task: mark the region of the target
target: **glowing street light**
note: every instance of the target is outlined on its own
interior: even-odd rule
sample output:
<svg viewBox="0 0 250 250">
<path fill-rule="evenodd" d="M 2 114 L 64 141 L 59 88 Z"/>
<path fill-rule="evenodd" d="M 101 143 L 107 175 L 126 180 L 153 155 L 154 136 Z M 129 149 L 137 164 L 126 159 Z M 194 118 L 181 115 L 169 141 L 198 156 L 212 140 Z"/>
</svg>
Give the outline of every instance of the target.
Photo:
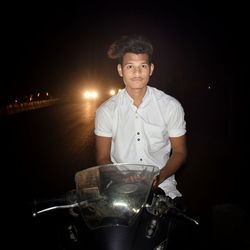
<svg viewBox="0 0 250 250">
<path fill-rule="evenodd" d="M 83 94 L 83 98 L 86 99 L 96 99 L 98 97 L 98 93 L 95 91 L 85 91 Z"/>
<path fill-rule="evenodd" d="M 114 89 L 111 89 L 109 93 L 111 96 L 115 95 L 116 93 Z"/>
</svg>

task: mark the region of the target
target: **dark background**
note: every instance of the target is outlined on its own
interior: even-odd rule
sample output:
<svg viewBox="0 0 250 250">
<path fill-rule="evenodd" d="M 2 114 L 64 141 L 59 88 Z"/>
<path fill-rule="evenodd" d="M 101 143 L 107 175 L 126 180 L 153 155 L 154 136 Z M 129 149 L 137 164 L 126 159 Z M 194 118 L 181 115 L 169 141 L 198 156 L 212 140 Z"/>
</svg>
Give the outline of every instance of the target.
<svg viewBox="0 0 250 250">
<path fill-rule="evenodd" d="M 73 92 L 87 81 L 100 85 L 119 84 L 120 80 L 113 67 L 114 63 L 107 59 L 106 52 L 109 45 L 121 35 L 139 33 L 144 35 L 151 39 L 155 48 L 154 61 L 156 68 L 151 84 L 178 95 L 184 94 L 192 99 L 208 91 L 208 87 L 220 94 L 241 94 L 245 92 L 240 84 L 245 80 L 248 62 L 248 40 L 247 36 L 248 18 L 246 6 L 240 1 L 235 4 L 215 2 L 211 1 L 193 2 L 167 1 L 163 3 L 157 1 L 149 3 L 143 2 L 125 2 L 120 4 L 113 2 L 90 1 L 92 3 L 48 1 L 22 2 L 15 1 L 8 4 L 4 4 L 2 9 L 3 41 L 2 51 L 5 56 L 4 65 L 7 69 L 5 81 L 1 85 L 1 100 L 17 95 L 31 92 L 42 89 L 51 91 L 56 95 Z"/>
</svg>

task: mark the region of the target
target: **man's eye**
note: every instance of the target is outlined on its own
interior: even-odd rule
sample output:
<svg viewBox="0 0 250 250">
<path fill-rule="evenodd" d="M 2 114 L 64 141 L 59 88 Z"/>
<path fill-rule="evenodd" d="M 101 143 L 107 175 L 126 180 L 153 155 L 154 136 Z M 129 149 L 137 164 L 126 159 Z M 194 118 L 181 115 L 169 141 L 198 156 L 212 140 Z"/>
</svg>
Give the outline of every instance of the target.
<svg viewBox="0 0 250 250">
<path fill-rule="evenodd" d="M 143 64 L 142 67 L 143 68 L 145 69 L 149 66 L 147 64 Z"/>
<path fill-rule="evenodd" d="M 127 65 L 127 69 L 132 69 L 134 67 L 131 65 Z"/>
</svg>

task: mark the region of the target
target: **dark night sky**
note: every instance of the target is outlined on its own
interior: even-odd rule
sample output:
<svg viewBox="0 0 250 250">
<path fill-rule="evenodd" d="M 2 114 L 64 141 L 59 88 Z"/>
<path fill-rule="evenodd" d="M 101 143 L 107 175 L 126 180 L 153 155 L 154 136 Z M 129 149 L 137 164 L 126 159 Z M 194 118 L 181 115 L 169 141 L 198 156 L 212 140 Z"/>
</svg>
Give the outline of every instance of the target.
<svg viewBox="0 0 250 250">
<path fill-rule="evenodd" d="M 246 38 L 247 18 L 245 5 L 220 4 L 209 1 L 203 1 L 199 3 L 183 3 L 175 4 L 171 1 L 166 1 L 164 5 L 159 3 L 135 2 L 120 2 L 120 6 L 108 2 L 100 3 L 93 1 L 89 4 L 77 2 L 54 2 L 38 1 L 26 3 L 22 1 L 18 3 L 12 2 L 3 8 L 4 16 L 4 41 L 7 45 L 2 48 L 7 56 L 5 62 L 6 70 L 3 72 L 7 75 L 1 85 L 0 102 L 37 91 L 49 91 L 57 95 L 64 93 L 72 94 L 78 91 L 85 84 L 92 84 L 96 83 L 104 86 L 116 84 L 120 82 L 115 69 L 115 64 L 106 57 L 106 51 L 110 43 L 121 35 L 133 33 L 140 33 L 149 37 L 153 43 L 155 48 L 154 63 L 157 68 L 150 84 L 180 95 L 181 90 L 189 94 L 207 91 L 208 85 L 214 89 L 226 88 L 232 91 L 234 81 L 240 73 L 242 81 L 248 67 L 244 58 L 248 42 Z"/>
</svg>

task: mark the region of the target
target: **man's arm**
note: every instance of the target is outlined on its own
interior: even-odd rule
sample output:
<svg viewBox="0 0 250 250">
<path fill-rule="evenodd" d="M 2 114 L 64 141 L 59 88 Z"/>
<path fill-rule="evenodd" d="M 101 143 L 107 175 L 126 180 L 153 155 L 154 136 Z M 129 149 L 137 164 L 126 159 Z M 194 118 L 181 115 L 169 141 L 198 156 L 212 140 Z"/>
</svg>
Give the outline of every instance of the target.
<svg viewBox="0 0 250 250">
<path fill-rule="evenodd" d="M 174 137 L 170 138 L 170 140 L 172 148 L 172 152 L 170 157 L 166 165 L 160 170 L 160 174 L 158 179 L 154 185 L 154 186 L 158 186 L 161 183 L 166 179 L 176 172 L 182 165 L 185 161 L 187 157 L 187 151 L 186 140 L 186 136 L 184 135 L 179 137 Z"/>
<path fill-rule="evenodd" d="M 101 165 L 108 164 L 112 163 L 110 156 L 111 147 L 112 137 L 107 137 L 97 136 L 95 137 L 96 145 L 96 161 L 98 165 Z"/>
</svg>

